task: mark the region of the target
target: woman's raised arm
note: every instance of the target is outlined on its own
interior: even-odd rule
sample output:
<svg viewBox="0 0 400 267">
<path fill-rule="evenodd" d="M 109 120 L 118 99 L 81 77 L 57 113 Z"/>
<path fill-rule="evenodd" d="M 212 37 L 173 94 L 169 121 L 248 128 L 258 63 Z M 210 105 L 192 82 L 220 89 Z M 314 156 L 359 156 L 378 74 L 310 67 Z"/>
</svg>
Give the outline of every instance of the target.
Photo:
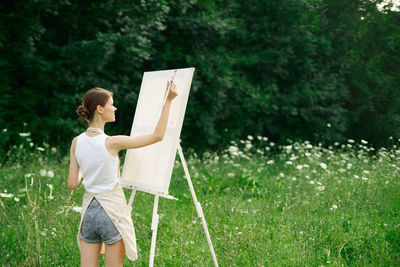
<svg viewBox="0 0 400 267">
<path fill-rule="evenodd" d="M 143 147 L 163 140 L 166 130 L 172 100 L 178 95 L 175 89 L 175 84 L 167 82 L 167 91 L 170 85 L 171 87 L 168 96 L 162 110 L 160 118 L 155 129 L 153 133 L 134 137 L 121 135 L 113 136 L 110 137 L 110 145 L 114 150 L 118 151 L 126 149 L 130 149 Z"/>
</svg>

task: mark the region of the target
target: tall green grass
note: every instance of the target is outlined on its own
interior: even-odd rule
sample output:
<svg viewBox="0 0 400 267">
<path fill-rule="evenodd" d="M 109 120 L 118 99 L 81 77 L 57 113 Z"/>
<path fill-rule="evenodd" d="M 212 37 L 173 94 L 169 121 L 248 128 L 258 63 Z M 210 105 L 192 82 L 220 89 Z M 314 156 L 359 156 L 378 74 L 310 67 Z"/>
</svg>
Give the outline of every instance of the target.
<svg viewBox="0 0 400 267">
<path fill-rule="evenodd" d="M 336 144 L 332 147 L 326 148 L 306 142 L 302 143 L 288 141 L 288 145 L 279 147 L 265 138 L 248 138 L 218 153 L 206 153 L 200 156 L 192 153 L 186 155 L 195 190 L 203 209 L 220 266 L 400 266 L 400 151 L 395 143 L 390 151 L 385 149 L 374 150 L 364 141 L 358 144 L 351 140 L 345 144 Z M 27 146 L 22 142 L 22 146 L 15 146 L 8 154 L 8 160 L 0 165 L 0 255 L 0 265 L 5 266 L 78 266 L 80 259 L 76 238 L 80 216 L 73 208 L 80 206 L 83 193 L 82 186 L 71 192 L 67 187 L 69 157 L 60 157 L 56 149 L 44 145 L 43 149 Z M 200 220 L 197 216 L 179 158 L 177 157 L 169 191 L 178 201 L 161 198 L 159 204 L 160 223 L 158 227 L 155 266 L 201 266 L 212 265 L 212 260 Z M 125 266 L 147 266 L 152 233 L 150 229 L 154 195 L 138 192 L 135 198 L 132 215 L 136 231 L 139 258 L 135 263 L 125 259 Z M 125 193 L 129 199 L 130 190 L 126 189 Z M 105 265 L 103 256 L 99 265 Z"/>
</svg>

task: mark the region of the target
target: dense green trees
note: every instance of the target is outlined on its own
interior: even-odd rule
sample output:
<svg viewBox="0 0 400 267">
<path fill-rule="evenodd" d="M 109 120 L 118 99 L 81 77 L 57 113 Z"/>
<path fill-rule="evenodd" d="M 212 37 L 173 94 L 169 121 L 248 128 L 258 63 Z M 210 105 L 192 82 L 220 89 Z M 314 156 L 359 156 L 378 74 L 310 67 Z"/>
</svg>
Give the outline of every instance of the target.
<svg viewBox="0 0 400 267">
<path fill-rule="evenodd" d="M 109 133 L 129 133 L 143 71 L 194 66 L 196 70 L 182 134 L 185 145 L 197 148 L 216 148 L 249 134 L 268 136 L 277 141 L 289 138 L 329 143 L 347 138 L 366 139 L 377 145 L 384 145 L 389 136 L 400 137 L 400 104 L 399 71 L 400 17 L 398 12 L 376 10 L 376 1 L 362 0 L 281 0 L 257 1 L 253 0 L 217 1 L 196 0 L 162 1 L 37 1 L 19 0 L 0 3 L 0 64 L 2 71 L 0 75 L 0 128 L 7 128 L 8 132 L 1 132 L 3 150 L 13 143 L 24 122 L 36 141 L 46 139 L 51 143 L 66 147 L 72 137 L 84 129 L 84 123 L 78 121 L 74 109 L 78 106 L 85 91 L 95 85 L 114 91 L 117 108 L 117 122 L 109 127 Z"/>
</svg>

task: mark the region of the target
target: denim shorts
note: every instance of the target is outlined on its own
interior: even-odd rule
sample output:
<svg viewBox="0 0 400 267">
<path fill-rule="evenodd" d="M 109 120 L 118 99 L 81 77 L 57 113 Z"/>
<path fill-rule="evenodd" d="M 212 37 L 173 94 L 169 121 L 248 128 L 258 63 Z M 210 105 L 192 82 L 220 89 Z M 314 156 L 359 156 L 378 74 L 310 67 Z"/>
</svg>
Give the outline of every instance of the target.
<svg viewBox="0 0 400 267">
<path fill-rule="evenodd" d="M 98 243 L 103 242 L 108 245 L 114 244 L 115 243 L 122 239 L 122 237 L 105 211 L 98 201 L 94 198 L 93 198 L 87 209 L 83 219 L 80 234 L 81 239 L 88 243 Z"/>
</svg>

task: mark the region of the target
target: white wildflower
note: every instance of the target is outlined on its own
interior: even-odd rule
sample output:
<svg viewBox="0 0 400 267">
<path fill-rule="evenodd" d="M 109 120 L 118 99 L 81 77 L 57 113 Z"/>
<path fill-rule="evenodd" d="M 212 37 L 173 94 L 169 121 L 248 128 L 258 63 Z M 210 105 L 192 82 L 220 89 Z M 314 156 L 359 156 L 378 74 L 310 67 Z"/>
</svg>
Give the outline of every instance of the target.
<svg viewBox="0 0 400 267">
<path fill-rule="evenodd" d="M 356 142 L 352 139 L 348 139 L 348 142 L 350 143 L 354 143 Z"/>
<path fill-rule="evenodd" d="M 292 161 L 287 161 L 286 164 L 288 165 L 292 165 L 293 164 Z"/>
<path fill-rule="evenodd" d="M 71 208 L 73 209 L 72 210 L 76 212 L 81 213 L 82 211 L 82 207 L 75 206 Z"/>
<path fill-rule="evenodd" d="M 324 186 L 320 185 L 322 186 L 318 186 L 315 188 L 319 191 L 324 191 L 325 190 L 325 186 Z"/>
<path fill-rule="evenodd" d="M 333 210 L 338 208 L 339 207 L 335 204 L 333 204 L 331 208 Z"/>
<path fill-rule="evenodd" d="M 352 164 L 350 163 L 347 164 L 347 169 L 351 169 L 352 168 Z"/>
<path fill-rule="evenodd" d="M 279 176 L 281 177 L 285 177 L 284 173 L 280 173 Z"/>
<path fill-rule="evenodd" d="M 0 197 L 9 198 L 13 197 L 14 195 L 10 193 L 11 194 L 4 193 L 0 193 Z"/>
<path fill-rule="evenodd" d="M 339 142 L 336 142 L 335 141 L 334 146 L 339 146 Z"/>
<path fill-rule="evenodd" d="M 237 152 L 238 151 L 238 147 L 234 146 L 229 146 L 228 151 L 231 152 Z"/>
<path fill-rule="evenodd" d="M 47 176 L 51 178 L 55 177 L 54 176 L 54 172 L 50 170 L 50 171 L 47 172 Z"/>
<path fill-rule="evenodd" d="M 369 143 L 365 140 L 361 140 L 361 143 L 363 144 L 367 144 Z"/>
<path fill-rule="evenodd" d="M 44 151 L 45 149 L 41 147 L 37 147 L 36 149 L 40 151 Z"/>
<path fill-rule="evenodd" d="M 321 162 L 320 165 L 323 169 L 327 169 L 327 165 L 326 164 Z"/>
<path fill-rule="evenodd" d="M 269 139 L 267 137 L 263 137 L 263 141 L 267 141 Z"/>
<path fill-rule="evenodd" d="M 369 174 L 371 173 L 367 170 L 363 170 L 363 173 L 368 174 Z"/>
<path fill-rule="evenodd" d="M 55 187 L 51 184 L 45 184 L 49 187 L 50 191 L 50 195 L 47 197 L 51 200 L 54 199 L 53 194 L 52 196 L 52 192 L 54 188 Z"/>
<path fill-rule="evenodd" d="M 300 170 L 303 168 L 303 165 L 300 165 L 296 166 L 297 169 Z"/>
<path fill-rule="evenodd" d="M 366 180 L 365 181 L 369 179 L 365 177 L 362 177 L 362 180 Z"/>
<path fill-rule="evenodd" d="M 26 133 L 20 133 L 18 134 L 22 137 L 27 137 L 31 135 L 32 134 L 28 132 Z"/>
<path fill-rule="evenodd" d="M 329 128 L 331 127 L 331 124 L 329 123 L 328 122 L 326 126 Z"/>
<path fill-rule="evenodd" d="M 358 175 L 354 175 L 355 178 L 358 179 L 359 179 L 359 176 Z"/>
<path fill-rule="evenodd" d="M 248 160 L 252 159 L 248 156 L 243 154 L 241 154 L 241 157 L 246 159 Z"/>
<path fill-rule="evenodd" d="M 32 174 L 30 173 L 28 173 L 23 176 L 26 178 L 28 178 L 32 176 Z"/>
<path fill-rule="evenodd" d="M 295 181 L 298 179 L 295 177 L 294 177 L 290 180 Z"/>
<path fill-rule="evenodd" d="M 249 135 L 246 137 L 250 140 L 253 140 L 253 136 Z"/>
<path fill-rule="evenodd" d="M 275 144 L 274 142 L 270 142 L 270 146 L 272 147 L 276 145 Z"/>
<path fill-rule="evenodd" d="M 316 183 L 312 180 L 308 182 L 311 184 L 313 184 Z"/>
<path fill-rule="evenodd" d="M 14 201 L 17 202 L 21 201 L 20 200 L 20 198 L 16 197 L 14 197 Z"/>
<path fill-rule="evenodd" d="M 236 156 L 240 155 L 239 154 L 238 151 L 239 151 L 238 147 L 234 146 L 230 146 L 228 149 L 228 151 L 229 151 L 231 155 Z"/>
<path fill-rule="evenodd" d="M 269 165 L 274 164 L 274 160 L 271 160 L 267 161 L 267 164 Z"/>
<path fill-rule="evenodd" d="M 40 175 L 44 177 L 44 176 L 48 175 L 47 174 L 46 170 L 42 169 L 40 171 Z"/>
</svg>

